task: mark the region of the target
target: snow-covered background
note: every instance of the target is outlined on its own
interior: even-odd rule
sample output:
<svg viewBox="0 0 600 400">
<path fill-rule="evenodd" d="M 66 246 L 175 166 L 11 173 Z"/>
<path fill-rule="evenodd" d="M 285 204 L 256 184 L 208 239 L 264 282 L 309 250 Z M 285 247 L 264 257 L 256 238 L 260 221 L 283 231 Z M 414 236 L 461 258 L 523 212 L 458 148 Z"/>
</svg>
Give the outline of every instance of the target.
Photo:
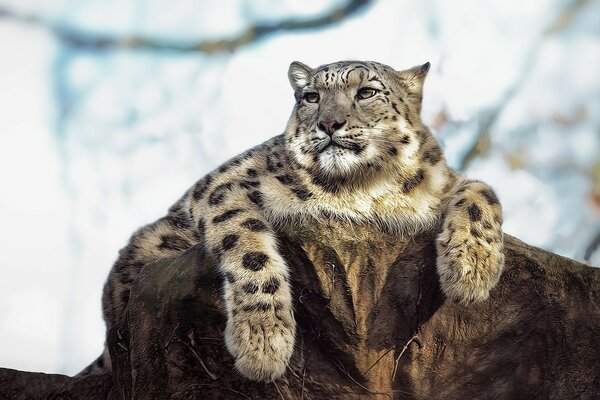
<svg viewBox="0 0 600 400">
<path fill-rule="evenodd" d="M 372 59 L 401 69 L 429 61 L 433 66 L 426 85 L 424 116 L 444 145 L 452 166 L 494 185 L 506 210 L 505 230 L 527 242 L 599 266 L 600 250 L 591 245 L 600 233 L 600 2 L 596 0 L 463 1 L 447 0 L 385 0 L 373 1 L 329 0 L 0 0 L 0 367 L 73 374 L 95 358 L 103 347 L 104 328 L 100 311 L 101 286 L 119 250 L 138 226 L 156 220 L 194 181 L 226 159 L 282 131 L 294 101 L 286 77 L 288 64 L 295 59 L 313 66 L 343 59 Z"/>
</svg>

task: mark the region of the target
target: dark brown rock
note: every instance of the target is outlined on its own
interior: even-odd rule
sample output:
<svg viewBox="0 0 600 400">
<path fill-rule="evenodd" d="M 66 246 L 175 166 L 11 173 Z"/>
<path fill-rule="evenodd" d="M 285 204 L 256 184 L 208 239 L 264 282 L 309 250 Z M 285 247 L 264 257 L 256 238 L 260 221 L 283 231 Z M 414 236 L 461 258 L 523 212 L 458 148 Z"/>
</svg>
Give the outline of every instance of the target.
<svg viewBox="0 0 600 400">
<path fill-rule="evenodd" d="M 506 271 L 488 301 L 466 306 L 447 301 L 439 290 L 435 268 L 435 247 L 432 233 L 405 241 L 355 228 L 324 226 L 308 232 L 290 234 L 283 239 L 281 247 L 291 266 L 298 331 L 295 351 L 286 376 L 272 384 L 247 381 L 233 369 L 233 359 L 226 351 L 222 337 L 225 321 L 220 293 L 221 279 L 212 260 L 197 246 L 174 260 L 165 260 L 146 266 L 132 289 L 127 317 L 108 337 L 113 367 L 112 381 L 108 375 L 73 378 L 0 369 L 0 399 L 27 398 L 138 399 L 349 399 L 353 398 L 406 399 L 600 399 L 600 271 L 525 244 L 512 237 L 505 236 Z"/>
</svg>

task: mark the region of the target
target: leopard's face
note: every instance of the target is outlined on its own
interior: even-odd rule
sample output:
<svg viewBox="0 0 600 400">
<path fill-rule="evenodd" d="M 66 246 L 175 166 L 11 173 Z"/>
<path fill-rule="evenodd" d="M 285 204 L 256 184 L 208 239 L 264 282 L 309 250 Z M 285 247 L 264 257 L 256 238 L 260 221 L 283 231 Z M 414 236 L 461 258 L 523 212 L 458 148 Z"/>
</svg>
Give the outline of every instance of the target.
<svg viewBox="0 0 600 400">
<path fill-rule="evenodd" d="M 353 180 L 370 177 L 374 172 L 386 170 L 391 165 L 410 159 L 419 148 L 416 133 L 421 126 L 420 113 L 423 80 L 430 64 L 399 72 L 382 64 L 371 62 L 341 62 L 325 65 L 312 69 L 296 61 L 290 66 L 289 77 L 295 92 L 296 104 L 286 131 L 286 144 L 297 163 L 320 179 Z"/>
</svg>

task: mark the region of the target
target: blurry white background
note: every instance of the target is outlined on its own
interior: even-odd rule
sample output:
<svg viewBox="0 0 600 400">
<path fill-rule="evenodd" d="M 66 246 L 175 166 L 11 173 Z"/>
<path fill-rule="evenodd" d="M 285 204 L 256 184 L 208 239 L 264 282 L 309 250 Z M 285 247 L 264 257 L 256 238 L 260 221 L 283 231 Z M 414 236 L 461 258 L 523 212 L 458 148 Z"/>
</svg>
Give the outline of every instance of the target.
<svg viewBox="0 0 600 400">
<path fill-rule="evenodd" d="M 600 265 L 600 2 L 595 0 L 466 1 L 354 0 L 238 0 L 216 2 L 203 0 L 0 0 L 0 367 L 73 374 L 91 362 L 103 349 L 104 329 L 100 309 L 101 289 L 112 263 L 134 229 L 161 217 L 192 183 L 230 157 L 283 131 L 294 100 L 286 76 L 288 64 L 295 59 L 313 66 L 344 59 L 368 59 L 382 62 L 400 69 L 430 61 L 433 67 L 426 85 L 423 116 L 442 143 L 452 166 L 475 178 L 483 179 L 495 188 L 505 208 L 505 231 L 531 244 L 595 265 Z"/>
</svg>

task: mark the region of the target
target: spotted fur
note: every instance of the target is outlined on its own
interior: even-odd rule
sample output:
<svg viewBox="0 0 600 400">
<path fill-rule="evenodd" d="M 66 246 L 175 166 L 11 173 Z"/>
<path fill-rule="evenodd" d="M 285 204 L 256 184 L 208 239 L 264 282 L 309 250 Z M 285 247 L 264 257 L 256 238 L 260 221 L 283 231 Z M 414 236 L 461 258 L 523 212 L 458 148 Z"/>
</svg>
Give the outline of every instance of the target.
<svg viewBox="0 0 600 400">
<path fill-rule="evenodd" d="M 219 262 L 224 279 L 223 287 L 227 316 L 225 335 L 226 346 L 236 360 L 236 368 L 250 379 L 268 381 L 276 379 L 284 373 L 294 345 L 295 325 L 288 267 L 277 249 L 277 232 L 288 228 L 299 229 L 329 220 L 365 225 L 404 237 L 443 225 L 438 241 L 438 270 L 442 290 L 451 299 L 465 303 L 484 300 L 497 282 L 503 267 L 501 207 L 492 190 L 483 183 L 462 178 L 447 167 L 440 146 L 420 119 L 422 88 L 429 64 L 398 72 L 380 63 L 351 61 L 328 64 L 314 69 L 297 62 L 291 64 L 288 74 L 295 98 L 295 105 L 284 133 L 236 157 L 196 183 L 169 211 L 166 217 L 140 229 L 120 253 L 104 288 L 103 303 L 104 316 L 109 328 L 115 325 L 125 312 L 131 284 L 142 267 L 159 258 L 177 256 L 194 244 L 203 243 Z"/>
</svg>

